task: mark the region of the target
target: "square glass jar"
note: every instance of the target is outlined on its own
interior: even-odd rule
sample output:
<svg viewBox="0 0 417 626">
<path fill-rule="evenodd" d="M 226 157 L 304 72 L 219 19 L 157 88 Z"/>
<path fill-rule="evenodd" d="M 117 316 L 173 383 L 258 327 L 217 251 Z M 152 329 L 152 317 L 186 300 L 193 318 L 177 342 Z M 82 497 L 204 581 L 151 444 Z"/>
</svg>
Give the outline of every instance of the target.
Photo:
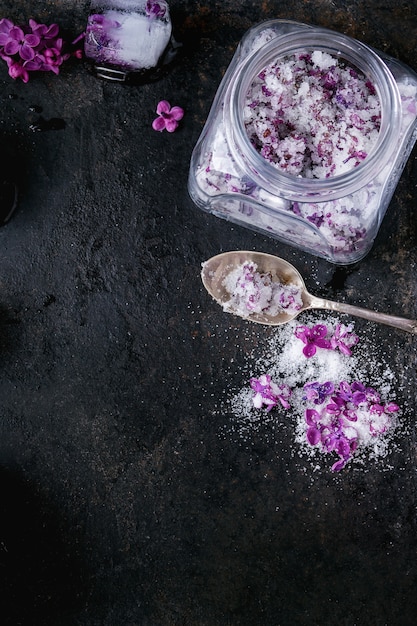
<svg viewBox="0 0 417 626">
<path fill-rule="evenodd" d="M 354 263 L 364 257 L 371 248 L 394 191 L 417 137 L 417 74 L 400 62 L 351 38 L 333 31 L 288 20 L 269 20 L 250 29 L 243 38 L 219 87 L 203 130 L 192 154 L 188 186 L 190 196 L 198 207 L 219 217 L 247 227 L 340 265 Z M 248 111 L 248 92 L 264 71 L 279 60 L 310 58 L 315 55 L 335 62 L 329 67 L 330 75 L 335 66 L 341 67 L 355 77 L 361 76 L 379 104 L 378 126 L 375 140 L 366 153 L 360 149 L 341 162 L 343 171 L 318 177 L 289 173 L 270 162 L 251 141 L 245 123 Z M 349 98 L 338 92 L 339 104 L 349 111 Z M 327 155 L 329 164 L 333 162 L 334 144 Z M 330 125 L 326 136 L 331 137 L 335 127 Z M 355 139 L 363 126 L 363 120 L 359 121 Z M 348 161 L 353 161 L 346 169 L 342 165 Z M 333 93 L 330 87 L 326 92 L 326 97 Z"/>
</svg>

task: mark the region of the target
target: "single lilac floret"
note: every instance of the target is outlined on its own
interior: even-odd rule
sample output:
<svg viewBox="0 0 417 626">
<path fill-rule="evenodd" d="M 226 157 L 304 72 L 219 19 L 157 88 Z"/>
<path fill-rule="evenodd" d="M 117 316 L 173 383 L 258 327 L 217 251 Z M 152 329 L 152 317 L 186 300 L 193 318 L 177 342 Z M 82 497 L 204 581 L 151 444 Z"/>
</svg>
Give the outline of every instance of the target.
<svg viewBox="0 0 417 626">
<path fill-rule="evenodd" d="M 318 348 L 330 349 L 330 343 L 328 339 L 326 339 L 327 333 L 327 327 L 322 324 L 318 324 L 310 328 L 307 326 L 300 326 L 295 329 L 295 336 L 301 340 L 305 345 L 303 349 L 303 354 L 308 358 L 314 356 Z"/>
<path fill-rule="evenodd" d="M 304 386 L 304 396 L 306 400 L 311 401 L 315 404 L 322 404 L 334 391 L 334 384 L 328 381 L 323 383 L 315 382 L 306 383 Z"/>
<path fill-rule="evenodd" d="M 279 402 L 287 410 L 290 406 L 289 400 L 291 396 L 291 391 L 288 385 L 284 384 L 278 385 L 271 380 L 271 376 L 267 374 L 263 374 L 258 378 L 250 378 L 250 386 L 255 393 L 252 400 L 255 408 L 261 408 L 265 405 L 267 407 L 266 411 L 271 411 Z"/>
<path fill-rule="evenodd" d="M 333 335 L 330 340 L 330 345 L 333 350 L 338 348 L 344 355 L 350 356 L 352 352 L 351 348 L 356 345 L 359 341 L 359 337 L 355 334 L 352 331 L 353 326 L 351 325 L 346 326 L 342 324 L 337 324 L 335 331 Z"/>
<path fill-rule="evenodd" d="M 178 106 L 171 107 L 170 102 L 163 100 L 158 103 L 156 111 L 159 116 L 152 122 L 152 128 L 157 131 L 162 131 L 165 129 L 171 133 L 177 129 L 179 122 L 184 117 L 184 110 Z"/>
</svg>

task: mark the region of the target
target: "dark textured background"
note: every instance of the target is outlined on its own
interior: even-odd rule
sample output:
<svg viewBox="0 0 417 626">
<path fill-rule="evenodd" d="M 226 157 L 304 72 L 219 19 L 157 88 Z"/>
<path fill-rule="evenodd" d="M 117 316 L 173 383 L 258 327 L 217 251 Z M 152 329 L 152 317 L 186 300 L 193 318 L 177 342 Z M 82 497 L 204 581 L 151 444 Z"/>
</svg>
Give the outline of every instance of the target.
<svg viewBox="0 0 417 626">
<path fill-rule="evenodd" d="M 204 293 L 199 277 L 201 261 L 225 249 L 255 249 L 282 255 L 304 272 L 308 287 L 317 294 L 416 318 L 416 152 L 412 153 L 371 252 L 360 264 L 344 270 L 201 212 L 186 193 L 189 160 L 221 78 L 243 33 L 253 24 L 270 17 L 289 18 L 340 30 L 390 54 L 417 69 L 417 5 L 411 1 L 203 1 L 171 1 L 176 38 L 184 43 L 182 59 L 161 82 L 136 88 L 96 80 L 85 61 L 66 64 L 60 75 L 36 75 L 26 84 L 9 79 L 4 62 L 0 67 L 0 122 L 3 167 L 11 168 L 21 187 L 18 212 L 0 232 L 0 624 L 7 626 L 180 626 L 414 625 L 417 608 L 416 448 L 415 433 L 415 338 L 358 320 L 355 329 L 375 342 L 402 383 L 403 416 L 411 434 L 400 439 L 391 472 L 371 463 L 365 471 L 349 467 L 338 477 L 325 470 L 314 474 L 293 452 L 291 428 L 275 441 L 261 430 L 244 442 L 231 435 L 233 417 L 216 409 L 220 401 L 247 382 L 241 372 L 248 356 L 264 346 L 272 332 L 224 314 Z M 57 22 L 70 38 L 85 29 L 88 1 L 1 1 L 1 15 L 23 23 L 31 17 L 47 23 Z M 151 130 L 157 102 L 165 98 L 186 109 L 180 129 L 172 135 Z"/>
</svg>

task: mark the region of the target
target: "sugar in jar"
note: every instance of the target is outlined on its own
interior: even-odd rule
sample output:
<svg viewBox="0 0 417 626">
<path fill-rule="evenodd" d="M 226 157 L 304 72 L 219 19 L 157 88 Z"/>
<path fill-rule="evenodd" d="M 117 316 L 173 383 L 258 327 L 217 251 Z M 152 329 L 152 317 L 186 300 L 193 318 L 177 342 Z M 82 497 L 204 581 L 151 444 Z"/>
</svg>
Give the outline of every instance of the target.
<svg viewBox="0 0 417 626">
<path fill-rule="evenodd" d="M 348 36 L 322 28 L 285 20 L 270 20 L 254 27 L 244 36 L 220 85 L 204 128 L 192 154 L 188 185 L 190 196 L 200 208 L 215 215 L 268 235 L 337 264 L 348 264 L 358 261 L 369 252 L 417 136 L 417 74 L 400 62 Z"/>
</svg>

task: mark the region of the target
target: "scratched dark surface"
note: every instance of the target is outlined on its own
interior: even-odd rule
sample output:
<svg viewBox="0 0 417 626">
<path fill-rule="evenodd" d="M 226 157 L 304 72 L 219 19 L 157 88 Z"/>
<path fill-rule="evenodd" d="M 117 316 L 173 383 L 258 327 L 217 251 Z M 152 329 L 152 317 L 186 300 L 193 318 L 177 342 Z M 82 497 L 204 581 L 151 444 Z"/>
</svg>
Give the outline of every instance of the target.
<svg viewBox="0 0 417 626">
<path fill-rule="evenodd" d="M 270 17 L 288 18 L 336 29 L 393 55 L 417 70 L 417 5 L 410 1 L 215 1 L 171 1 L 175 37 L 184 44 L 180 60 L 160 82 L 139 87 L 110 84 L 94 77 L 87 62 L 68 62 L 59 76 L 39 74 L 25 84 L 9 79 L 4 61 L 0 66 L 0 123 L 3 170 L 16 179 L 20 192 L 19 209 L 0 233 L 0 623 L 6 626 L 282 626 L 305 625 L 412 626 L 417 610 L 417 456 L 415 430 L 416 339 L 401 332 L 357 320 L 356 329 L 386 355 L 398 381 L 405 435 L 400 435 L 387 472 L 373 462 L 363 469 L 353 467 L 336 476 L 325 469 L 315 473 L 295 453 L 290 427 L 276 440 L 261 430 L 242 442 L 233 430 L 233 417 L 218 404 L 247 382 L 242 373 L 248 356 L 263 347 L 273 331 L 224 314 L 202 290 L 200 262 L 226 249 L 254 249 L 279 254 L 296 265 L 314 293 L 416 319 L 416 286 L 416 151 L 411 155 L 370 254 L 348 271 L 206 214 L 194 206 L 187 193 L 188 163 L 222 76 L 242 35 L 250 26 Z M 31 17 L 47 23 L 57 22 L 70 38 L 84 30 L 89 2 L 1 1 L 1 16 L 23 23 Z M 186 109 L 180 128 L 171 135 L 151 130 L 157 102 L 164 98 Z"/>
</svg>

